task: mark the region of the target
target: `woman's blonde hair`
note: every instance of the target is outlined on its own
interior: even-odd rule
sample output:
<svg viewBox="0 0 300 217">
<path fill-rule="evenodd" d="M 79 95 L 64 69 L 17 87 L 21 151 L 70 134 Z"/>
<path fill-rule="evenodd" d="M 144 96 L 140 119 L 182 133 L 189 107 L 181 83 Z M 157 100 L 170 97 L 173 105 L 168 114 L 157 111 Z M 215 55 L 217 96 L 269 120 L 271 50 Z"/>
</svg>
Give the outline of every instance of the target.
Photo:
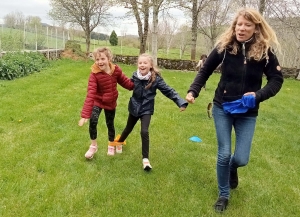
<svg viewBox="0 0 300 217">
<path fill-rule="evenodd" d="M 149 82 L 145 88 L 145 89 L 149 89 L 154 81 L 155 81 L 157 75 L 161 76 L 161 75 L 158 68 L 154 63 L 153 57 L 149 54 L 145 53 L 139 55 L 138 60 L 138 62 L 141 57 L 144 57 L 148 59 L 152 67 L 150 68 L 151 76 Z"/>
<path fill-rule="evenodd" d="M 248 55 L 247 53 L 248 58 L 252 58 L 256 60 L 260 60 L 263 58 L 267 57 L 268 51 L 270 48 L 273 53 L 273 49 L 280 51 L 280 45 L 277 38 L 276 34 L 269 24 L 266 21 L 263 17 L 257 10 L 249 8 L 241 8 L 237 13 L 231 25 L 219 38 L 216 43 L 217 49 L 220 54 L 225 48 L 230 48 L 232 54 L 237 54 L 238 49 L 238 45 L 236 39 L 236 34 L 235 30 L 238 18 L 242 16 L 247 20 L 255 24 L 255 32 L 253 36 L 254 41 L 250 48 Z"/>
<path fill-rule="evenodd" d="M 111 51 L 108 47 L 101 47 L 96 49 L 95 49 L 92 54 L 93 54 L 94 60 L 96 59 L 97 55 L 100 55 L 98 54 L 102 53 L 108 58 L 109 62 L 111 62 L 113 57 L 113 55 Z"/>
</svg>

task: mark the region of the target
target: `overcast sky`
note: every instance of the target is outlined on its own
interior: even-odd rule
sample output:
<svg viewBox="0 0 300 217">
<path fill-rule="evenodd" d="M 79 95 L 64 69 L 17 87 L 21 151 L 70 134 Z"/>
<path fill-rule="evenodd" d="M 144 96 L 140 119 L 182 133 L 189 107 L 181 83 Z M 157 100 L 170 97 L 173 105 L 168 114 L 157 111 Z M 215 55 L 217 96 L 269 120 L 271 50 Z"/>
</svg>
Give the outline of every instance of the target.
<svg viewBox="0 0 300 217">
<path fill-rule="evenodd" d="M 50 9 L 49 1 L 47 0 L 1 0 L 0 3 L 0 13 L 1 19 L 6 15 L 12 12 L 22 12 L 25 16 L 26 17 L 30 15 L 33 16 L 37 16 L 41 18 L 43 23 L 44 22 L 50 22 L 48 17 L 47 14 Z"/>
<path fill-rule="evenodd" d="M 8 14 L 12 12 L 22 12 L 25 17 L 30 16 L 37 16 L 41 18 L 43 23 L 47 23 L 51 25 L 54 23 L 47 15 L 50 10 L 49 0 L 0 0 L 0 23 L 3 24 L 3 17 Z M 116 31 L 117 35 L 122 36 L 124 33 L 132 35 L 138 35 L 137 29 L 137 25 L 134 19 L 130 20 L 121 20 L 117 22 L 118 26 L 112 27 L 99 27 L 95 30 L 98 32 L 109 34 L 114 30 Z M 123 7 L 113 8 L 113 14 L 119 16 L 124 15 L 126 11 Z M 183 13 L 177 11 L 177 17 L 183 17 Z"/>
</svg>

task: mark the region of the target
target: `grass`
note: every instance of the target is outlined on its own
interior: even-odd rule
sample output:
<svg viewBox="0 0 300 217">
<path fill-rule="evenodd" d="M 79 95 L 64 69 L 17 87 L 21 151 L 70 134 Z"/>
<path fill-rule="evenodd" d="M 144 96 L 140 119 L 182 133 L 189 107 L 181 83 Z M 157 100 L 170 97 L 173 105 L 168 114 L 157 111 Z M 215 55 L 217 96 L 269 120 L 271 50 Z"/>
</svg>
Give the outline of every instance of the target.
<svg viewBox="0 0 300 217">
<path fill-rule="evenodd" d="M 22 42 L 24 36 L 24 32 L 23 30 L 7 28 L 3 28 L 2 33 L 0 30 L 0 51 L 3 50 L 5 51 L 13 49 L 18 49 L 22 50 L 24 46 Z M 117 55 L 138 56 L 139 54 L 139 47 L 128 44 L 127 45 L 123 42 L 121 47 L 121 39 L 119 36 L 119 42 L 117 46 L 111 46 L 108 40 L 104 41 L 91 39 L 90 50 L 91 52 L 96 48 L 104 46 L 108 47 L 112 50 L 113 54 Z M 56 34 L 54 30 L 48 30 L 48 38 L 47 36 L 45 27 L 44 27 L 38 31 L 38 35 L 41 41 L 39 45 L 47 48 L 54 49 L 57 47 L 59 49 L 65 47 L 64 43 L 66 42 L 67 38 L 67 34 L 65 31 L 65 38 L 63 41 L 63 35 L 61 32 L 57 34 L 58 38 L 56 38 Z M 180 59 L 180 48 L 173 48 L 169 50 L 169 54 L 167 54 L 166 49 L 158 49 L 157 54 L 158 58 Z M 33 32 L 26 31 L 26 42 L 28 46 L 35 50 L 36 34 Z M 77 37 L 73 40 L 80 41 L 81 49 L 85 53 L 86 49 L 85 39 Z M 181 59 L 190 60 L 190 46 L 188 45 Z M 203 49 L 203 43 L 198 45 L 196 59 L 197 61 L 203 51 L 199 52 Z M 151 53 L 151 48 L 145 52 Z M 136 43 L 138 44 L 138 39 L 136 39 Z"/>
<path fill-rule="evenodd" d="M 77 126 L 86 92 L 87 82 L 91 62 L 60 60 L 52 63 L 50 68 L 23 78 L 11 81 L 0 81 L 0 115 L 1 119 L 0 132 L 1 151 L 0 156 L 0 216 L 51 216 L 55 217 L 110 216 L 164 216 L 220 216 L 211 208 L 218 196 L 215 170 L 216 156 L 216 142 L 213 121 L 206 116 L 206 104 L 211 101 L 219 78 L 219 74 L 213 74 L 207 84 L 207 91 L 203 91 L 194 105 L 189 105 L 186 111 L 180 113 L 176 105 L 159 92 L 156 98 L 156 109 L 150 125 L 150 158 L 153 169 L 149 174 L 142 170 L 140 137 L 139 133 L 140 127 L 139 122 L 128 138 L 122 154 L 111 157 L 106 155 L 107 149 L 107 131 L 103 115 L 101 113 L 98 128 L 98 137 L 99 149 L 93 160 L 85 161 L 84 154 L 89 147 L 88 125 L 81 127 Z M 249 166 L 239 169 L 240 186 L 232 192 L 229 207 L 223 216 L 238 217 L 249 217 L 298 216 L 300 212 L 299 204 L 300 196 L 299 183 L 300 159 L 299 114 L 298 95 L 300 88 L 298 81 L 286 78 L 282 89 L 278 95 L 261 104 Z M 163 70 L 162 74 L 167 83 L 178 91 L 181 96 L 185 97 L 187 89 L 195 76 L 195 72 L 186 72 Z M 119 96 L 115 125 L 117 133 L 121 133 L 125 125 L 127 117 L 127 105 L 131 92 L 119 88 Z M 129 77 L 136 67 L 119 64 Z M 203 141 L 199 143 L 190 142 L 188 138 L 195 135 L 199 136 Z"/>
<path fill-rule="evenodd" d="M 63 33 L 58 33 L 56 38 L 56 33 L 55 31 L 50 29 L 48 32 L 48 37 L 47 34 L 47 28 L 45 27 L 40 28 L 42 29 L 38 29 L 37 35 L 35 34 L 35 30 L 31 32 L 27 28 L 24 34 L 23 29 L 19 29 L 5 28 L 4 26 L 4 28 L 0 30 L 0 50 L 6 51 L 19 50 L 23 50 L 24 46 L 23 39 L 24 41 L 24 36 L 25 33 L 26 44 L 26 49 L 30 49 L 35 50 L 36 48 L 36 37 L 38 37 L 38 46 L 41 46 L 47 49 L 49 47 L 50 49 L 54 49 L 56 48 L 61 49 L 65 47 L 65 43 L 67 39 L 66 32 L 65 32 L 63 37 Z"/>
<path fill-rule="evenodd" d="M 92 51 L 96 48 L 100 47 L 105 46 L 109 47 L 112 51 L 113 54 L 117 55 L 138 56 L 140 51 L 139 48 L 130 46 L 122 45 L 122 48 L 120 44 L 120 43 L 116 46 L 111 46 L 108 41 L 97 41 L 91 40 L 90 50 Z M 180 59 L 180 49 L 178 48 L 172 48 L 169 50 L 169 54 L 167 54 L 166 49 L 161 48 L 157 50 L 157 54 L 158 58 L 173 59 Z M 187 46 L 183 55 L 181 59 L 186 60 L 190 60 L 191 58 L 190 50 L 190 46 Z M 86 44 L 82 42 L 81 45 L 81 50 L 85 51 L 86 49 Z M 197 51 L 196 59 L 197 61 L 201 54 L 200 51 Z M 151 46 L 149 51 L 147 47 L 146 53 L 151 53 Z M 200 43 L 197 47 L 202 47 Z"/>
</svg>

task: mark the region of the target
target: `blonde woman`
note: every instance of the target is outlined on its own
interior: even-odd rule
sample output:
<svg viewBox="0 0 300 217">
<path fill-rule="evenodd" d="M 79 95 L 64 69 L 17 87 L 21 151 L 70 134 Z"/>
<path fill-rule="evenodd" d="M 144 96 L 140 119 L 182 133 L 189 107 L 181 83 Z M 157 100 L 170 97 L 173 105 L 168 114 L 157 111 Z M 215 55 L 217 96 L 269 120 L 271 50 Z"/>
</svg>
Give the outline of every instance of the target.
<svg viewBox="0 0 300 217">
<path fill-rule="evenodd" d="M 218 147 L 217 160 L 217 176 L 219 195 L 214 207 L 216 211 L 223 212 L 227 207 L 231 189 L 238 187 L 238 176 L 237 169 L 248 164 L 253 137 L 260 103 L 277 94 L 281 88 L 283 83 L 283 78 L 280 66 L 274 51 L 280 47 L 275 32 L 257 10 L 248 8 L 243 8 L 238 11 L 231 25 L 219 38 L 216 45 L 190 86 L 186 99 L 190 103 L 194 103 L 196 97 L 198 97 L 202 87 L 216 68 L 221 64 L 221 71 L 220 80 L 216 89 L 213 101 L 213 115 L 215 126 Z M 231 137 L 232 127 L 235 132 L 235 144 L 234 152 L 231 154 Z M 267 82 L 262 88 L 262 77 L 266 76 Z"/>
</svg>

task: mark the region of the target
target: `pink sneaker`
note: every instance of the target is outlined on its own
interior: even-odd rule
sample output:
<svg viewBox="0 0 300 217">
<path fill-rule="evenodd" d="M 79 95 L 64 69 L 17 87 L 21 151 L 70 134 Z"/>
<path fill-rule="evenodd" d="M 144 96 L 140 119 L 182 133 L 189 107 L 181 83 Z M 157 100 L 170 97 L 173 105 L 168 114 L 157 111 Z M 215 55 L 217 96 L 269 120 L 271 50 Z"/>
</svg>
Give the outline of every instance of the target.
<svg viewBox="0 0 300 217">
<path fill-rule="evenodd" d="M 122 153 L 122 145 L 117 145 L 116 148 L 116 153 Z"/>
<path fill-rule="evenodd" d="M 107 155 L 110 155 L 111 156 L 115 154 L 115 147 L 114 146 L 110 146 L 109 144 L 108 149 Z"/>
<path fill-rule="evenodd" d="M 88 159 L 92 159 L 94 155 L 98 150 L 97 144 L 96 146 L 94 145 L 90 145 L 89 150 L 85 153 L 85 157 Z"/>
</svg>

